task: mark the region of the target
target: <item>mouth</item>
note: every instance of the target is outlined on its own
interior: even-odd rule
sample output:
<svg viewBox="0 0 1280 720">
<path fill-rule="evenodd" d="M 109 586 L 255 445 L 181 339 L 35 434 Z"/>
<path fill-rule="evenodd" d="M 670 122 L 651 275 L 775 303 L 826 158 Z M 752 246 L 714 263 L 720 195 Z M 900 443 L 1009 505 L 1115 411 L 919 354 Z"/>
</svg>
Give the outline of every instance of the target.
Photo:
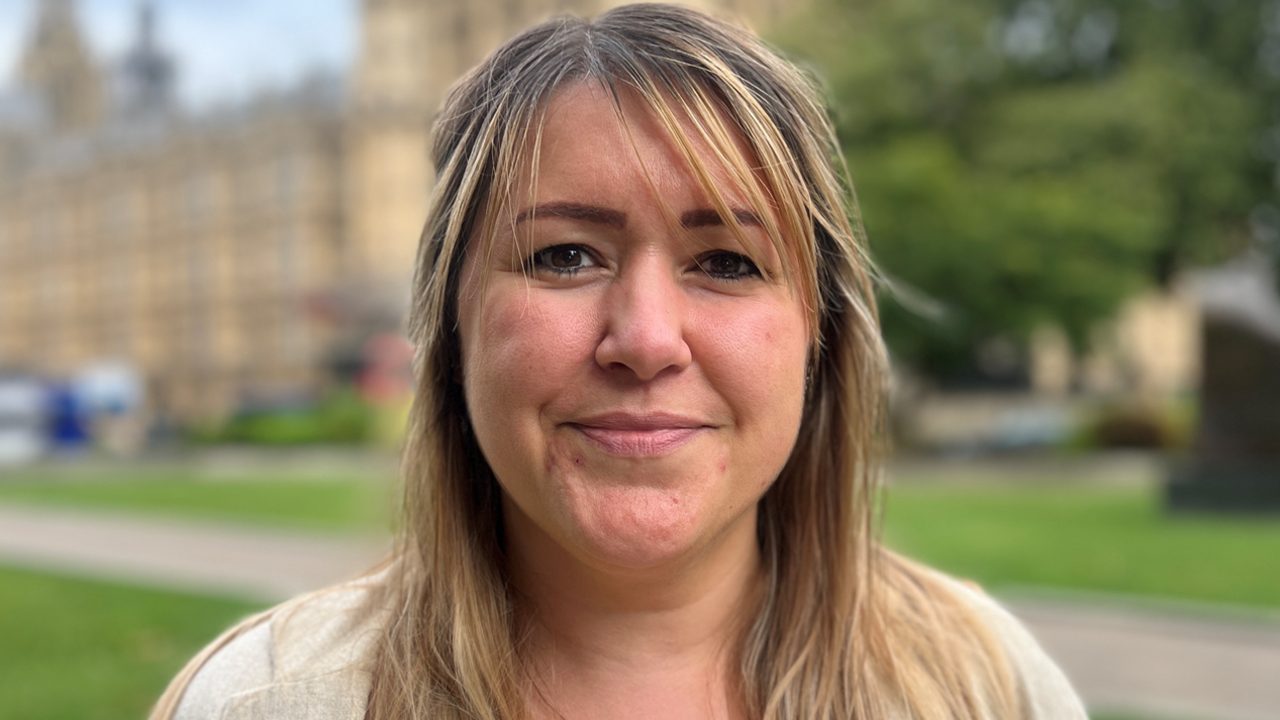
<svg viewBox="0 0 1280 720">
<path fill-rule="evenodd" d="M 671 453 L 688 443 L 704 432 L 711 430 L 712 426 L 693 418 L 666 414 L 635 415 L 614 413 L 566 423 L 566 426 L 578 432 L 592 444 L 609 454 L 626 457 L 656 457 Z"/>
</svg>

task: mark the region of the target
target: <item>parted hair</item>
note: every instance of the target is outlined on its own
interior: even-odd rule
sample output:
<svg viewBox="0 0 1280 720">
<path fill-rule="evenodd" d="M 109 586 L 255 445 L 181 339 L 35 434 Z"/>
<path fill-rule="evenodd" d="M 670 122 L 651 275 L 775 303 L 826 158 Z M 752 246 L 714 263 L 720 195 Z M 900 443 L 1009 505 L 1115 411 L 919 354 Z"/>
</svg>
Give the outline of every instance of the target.
<svg viewBox="0 0 1280 720">
<path fill-rule="evenodd" d="M 537 152 L 546 106 L 557 90 L 586 81 L 638 97 L 664 126 L 728 225 L 736 222 L 690 141 L 695 134 L 756 206 L 776 209 L 759 214 L 808 310 L 813 343 L 805 408 L 793 454 L 760 503 L 757 528 L 766 590 L 737 647 L 743 703 L 751 717 L 764 720 L 910 717 L 933 720 L 1017 716 L 1017 699 L 1010 669 L 1000 647 L 959 597 L 933 573 L 881 548 L 876 531 L 877 488 L 882 466 L 887 364 L 876 315 L 873 282 L 851 186 L 822 97 L 811 80 L 746 30 L 695 11 L 669 5 L 643 4 L 620 7 L 590 20 L 557 16 L 507 42 L 451 89 L 433 129 L 433 159 L 438 176 L 418 255 L 409 332 L 418 350 L 417 384 L 403 471 L 405 523 L 388 599 L 396 610 L 377 651 L 368 719 L 409 718 L 511 720 L 525 716 L 528 681 L 505 560 L 500 489 L 472 433 L 459 374 L 461 359 L 456 315 L 461 267 L 470 242 L 487 244 L 520 176 Z"/>
<path fill-rule="evenodd" d="M 745 29 L 671 4 L 621 6 L 590 20 L 554 17 L 507 42 L 452 88 L 434 125 L 432 153 L 437 179 L 419 249 L 409 331 L 417 350 L 416 391 L 402 466 L 403 530 L 367 611 L 384 617 L 369 665 L 372 681 L 366 716 L 370 720 L 516 720 L 527 716 L 532 683 L 522 655 L 522 634 L 504 546 L 501 490 L 473 435 L 460 377 L 461 356 L 457 317 L 460 270 L 471 243 L 485 253 L 523 171 L 534 176 L 546 105 L 557 91 L 577 83 L 598 83 L 618 97 L 627 92 L 660 121 L 727 225 L 742 232 L 696 146 L 706 148 L 755 208 L 807 311 L 812 344 L 801 425 L 792 454 L 759 505 L 757 537 L 761 554 L 763 592 L 735 647 L 743 706 L 752 720 L 951 720 L 1019 717 L 1021 701 L 1007 655 L 954 583 L 881 547 L 877 531 L 877 495 L 883 465 L 887 363 L 877 318 L 872 275 L 852 189 L 821 95 L 811 80 Z M 151 717 L 168 718 L 203 660 L 265 615 L 235 627 L 189 664 L 162 698 Z"/>
</svg>

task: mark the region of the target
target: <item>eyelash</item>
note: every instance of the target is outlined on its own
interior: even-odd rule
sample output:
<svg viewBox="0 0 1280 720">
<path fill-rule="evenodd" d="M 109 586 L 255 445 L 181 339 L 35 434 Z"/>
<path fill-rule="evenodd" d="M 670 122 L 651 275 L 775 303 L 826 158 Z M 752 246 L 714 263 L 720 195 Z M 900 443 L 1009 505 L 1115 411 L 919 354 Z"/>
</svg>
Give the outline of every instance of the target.
<svg viewBox="0 0 1280 720">
<path fill-rule="evenodd" d="M 525 272 L 546 271 L 564 277 L 571 277 L 584 269 L 600 265 L 591 250 L 585 246 L 574 244 L 559 244 L 540 249 L 529 256 L 524 263 Z M 737 282 L 752 277 L 762 277 L 762 273 L 754 262 L 743 254 L 726 250 L 714 250 L 702 254 L 694 260 L 695 266 L 709 277 L 716 280 Z M 551 262 L 552 255 L 567 251 L 577 253 L 580 258 L 588 260 L 593 264 L 568 267 L 558 267 Z M 712 261 L 725 257 L 735 263 L 737 272 L 716 272 L 709 268 Z"/>
<path fill-rule="evenodd" d="M 740 253 L 724 250 L 715 250 L 703 254 L 696 259 L 696 266 L 710 277 L 717 280 L 738 282 L 753 277 L 762 277 L 762 274 L 756 264 L 748 257 Z M 710 261 L 718 258 L 727 258 L 736 263 L 740 272 L 732 273 L 714 272 L 709 269 Z"/>
<path fill-rule="evenodd" d="M 586 267 L 591 267 L 592 265 L 580 265 L 572 267 L 557 267 L 550 263 L 551 256 L 558 251 L 572 251 L 578 253 L 582 258 L 591 260 L 594 264 L 598 265 L 591 251 L 584 246 L 573 244 L 562 244 L 546 247 L 534 252 L 525 262 L 525 271 L 530 273 L 541 270 L 550 272 L 565 277 L 571 277 Z"/>
</svg>

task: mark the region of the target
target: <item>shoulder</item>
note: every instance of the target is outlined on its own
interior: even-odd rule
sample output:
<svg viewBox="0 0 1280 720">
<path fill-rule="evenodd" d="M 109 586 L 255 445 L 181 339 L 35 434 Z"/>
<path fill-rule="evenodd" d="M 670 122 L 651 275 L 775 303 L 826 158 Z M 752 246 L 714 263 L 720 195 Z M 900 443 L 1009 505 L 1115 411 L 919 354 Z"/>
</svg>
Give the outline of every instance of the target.
<svg viewBox="0 0 1280 720">
<path fill-rule="evenodd" d="M 187 678 L 179 677 L 174 683 L 187 682 L 173 719 L 178 720 L 192 720 L 223 717 L 225 708 L 238 696 L 268 686 L 274 676 L 273 645 L 269 623 L 265 622 L 245 627 L 237 627 L 235 636 L 209 654 L 201 653 L 194 662 L 200 666 Z"/>
<path fill-rule="evenodd" d="M 958 580 L 937 571 L 928 570 L 938 581 L 971 611 L 973 615 L 1000 644 L 1016 680 L 1023 710 L 1023 717 L 1029 720 L 1087 720 L 1087 715 L 1080 699 L 1061 670 L 1048 656 L 1027 628 L 1004 607 L 975 584 Z"/>
<path fill-rule="evenodd" d="M 233 627 L 192 660 L 165 694 L 174 710 L 171 715 L 165 712 L 163 697 L 153 719 L 200 720 L 251 718 L 363 718 L 370 679 L 370 663 L 385 617 L 378 599 L 384 577 L 380 574 L 299 597 Z"/>
</svg>

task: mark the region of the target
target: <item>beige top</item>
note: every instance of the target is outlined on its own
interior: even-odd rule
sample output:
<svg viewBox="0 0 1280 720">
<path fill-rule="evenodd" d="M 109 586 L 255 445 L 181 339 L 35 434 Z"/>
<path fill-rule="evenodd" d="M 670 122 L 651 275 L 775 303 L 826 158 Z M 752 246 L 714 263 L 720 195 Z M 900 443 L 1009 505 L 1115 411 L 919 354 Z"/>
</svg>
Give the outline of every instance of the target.
<svg viewBox="0 0 1280 720">
<path fill-rule="evenodd" d="M 379 580 L 375 578 L 326 589 L 294 600 L 263 616 L 263 620 L 227 640 L 218 641 L 209 657 L 192 661 L 198 668 L 178 706 L 175 720 L 360 720 L 364 717 L 371 679 L 368 664 L 383 618 L 367 612 L 369 591 Z M 1005 645 L 1029 711 L 1024 720 L 1088 720 L 1082 704 L 1064 676 L 1027 631 L 1012 615 L 981 591 L 951 580 L 955 592 L 970 603 Z"/>
</svg>

